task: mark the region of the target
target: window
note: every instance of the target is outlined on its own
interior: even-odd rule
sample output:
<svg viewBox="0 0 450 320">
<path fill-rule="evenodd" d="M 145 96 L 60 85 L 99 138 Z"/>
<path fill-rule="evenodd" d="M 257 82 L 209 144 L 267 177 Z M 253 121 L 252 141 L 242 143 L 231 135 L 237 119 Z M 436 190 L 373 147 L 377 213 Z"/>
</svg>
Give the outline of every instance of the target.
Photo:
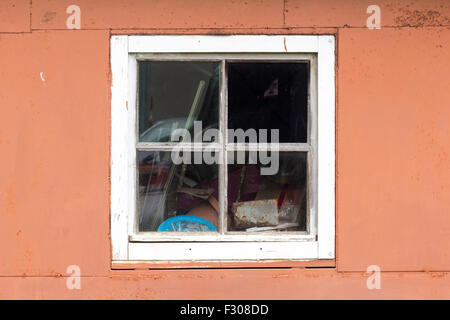
<svg viewBox="0 0 450 320">
<path fill-rule="evenodd" d="M 334 36 L 112 36 L 111 41 L 112 93 L 111 174 L 111 238 L 114 261 L 204 261 L 333 259 L 334 255 L 335 220 L 334 215 L 335 139 Z"/>
</svg>

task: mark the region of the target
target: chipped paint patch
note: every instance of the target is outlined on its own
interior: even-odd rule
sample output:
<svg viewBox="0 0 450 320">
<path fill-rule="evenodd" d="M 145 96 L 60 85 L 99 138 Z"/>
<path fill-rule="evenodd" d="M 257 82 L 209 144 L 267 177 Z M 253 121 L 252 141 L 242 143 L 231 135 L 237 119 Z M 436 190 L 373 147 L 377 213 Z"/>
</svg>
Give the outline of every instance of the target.
<svg viewBox="0 0 450 320">
<path fill-rule="evenodd" d="M 56 12 L 51 11 L 47 11 L 44 15 L 40 22 L 40 24 L 49 22 L 50 21 L 56 16 Z"/>
<path fill-rule="evenodd" d="M 431 10 L 416 10 L 412 11 L 407 9 L 399 9 L 402 15 L 395 18 L 395 24 L 403 27 L 408 26 L 427 26 L 448 25 L 450 22 L 450 18 L 442 15 L 439 11 Z"/>
</svg>

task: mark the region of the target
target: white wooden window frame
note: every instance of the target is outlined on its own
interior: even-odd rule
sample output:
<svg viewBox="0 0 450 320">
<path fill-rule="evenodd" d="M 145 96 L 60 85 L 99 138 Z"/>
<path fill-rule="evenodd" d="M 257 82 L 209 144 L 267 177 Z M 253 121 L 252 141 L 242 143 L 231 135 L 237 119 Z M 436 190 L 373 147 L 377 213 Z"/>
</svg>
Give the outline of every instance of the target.
<svg viewBox="0 0 450 320">
<path fill-rule="evenodd" d="M 335 40 L 333 35 L 294 35 L 178 36 L 134 36 L 120 35 L 111 37 L 110 54 L 112 75 L 111 122 L 111 241 L 113 262 L 134 261 L 218 261 L 295 260 L 334 259 L 335 255 Z M 136 208 L 136 146 L 137 76 L 138 59 L 144 59 L 153 55 L 163 56 L 175 59 L 179 56 L 191 56 L 199 57 L 212 55 L 230 58 L 237 56 L 251 60 L 273 58 L 282 60 L 303 58 L 311 61 L 310 84 L 310 103 L 316 110 L 315 162 L 316 170 L 314 191 L 315 196 L 314 203 L 309 209 L 310 218 L 308 232 L 260 234 L 237 234 L 209 233 L 201 236 L 185 234 L 177 236 L 168 236 L 161 233 L 157 236 L 137 232 L 135 224 Z M 284 150 L 296 150 L 295 146 L 286 145 Z"/>
</svg>

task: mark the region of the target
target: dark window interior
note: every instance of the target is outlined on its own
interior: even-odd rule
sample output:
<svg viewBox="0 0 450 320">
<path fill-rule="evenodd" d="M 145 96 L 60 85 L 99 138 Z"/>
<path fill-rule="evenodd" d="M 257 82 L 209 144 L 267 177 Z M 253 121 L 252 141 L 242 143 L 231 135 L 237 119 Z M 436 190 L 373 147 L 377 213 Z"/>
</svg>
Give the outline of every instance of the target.
<svg viewBox="0 0 450 320">
<path fill-rule="evenodd" d="M 279 143 L 303 143 L 307 142 L 308 116 L 307 105 L 309 69 L 308 63 L 290 62 L 229 62 L 227 66 L 228 78 L 228 128 L 233 129 L 279 129 Z"/>
</svg>

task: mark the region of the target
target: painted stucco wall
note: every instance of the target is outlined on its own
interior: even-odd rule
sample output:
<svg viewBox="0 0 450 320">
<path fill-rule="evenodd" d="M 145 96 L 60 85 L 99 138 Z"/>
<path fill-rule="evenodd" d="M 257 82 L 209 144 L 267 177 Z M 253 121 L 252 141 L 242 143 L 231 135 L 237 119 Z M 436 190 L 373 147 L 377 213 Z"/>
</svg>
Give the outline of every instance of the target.
<svg viewBox="0 0 450 320">
<path fill-rule="evenodd" d="M 321 298 L 450 298 L 450 1 L 287 0 L 208 1 L 188 0 L 148 1 L 132 0 L 0 0 L 0 298 L 272 298 L 276 299 Z M 112 270 L 109 233 L 109 171 L 111 78 L 109 62 L 109 37 L 113 34 L 333 34 L 337 38 L 336 104 L 336 260 L 321 264 L 300 265 L 285 269 L 274 267 L 241 269 L 238 264 L 232 269 L 151 270 L 139 265 L 135 270 Z M 365 270 L 370 264 L 381 267 L 381 290 L 367 290 Z M 367 8 L 371 3 L 381 7 L 381 30 L 370 30 L 366 28 Z M 81 7 L 81 30 L 68 30 L 66 9 L 71 3 Z M 67 268 L 70 264 L 81 267 L 81 290 L 66 289 Z"/>
</svg>

